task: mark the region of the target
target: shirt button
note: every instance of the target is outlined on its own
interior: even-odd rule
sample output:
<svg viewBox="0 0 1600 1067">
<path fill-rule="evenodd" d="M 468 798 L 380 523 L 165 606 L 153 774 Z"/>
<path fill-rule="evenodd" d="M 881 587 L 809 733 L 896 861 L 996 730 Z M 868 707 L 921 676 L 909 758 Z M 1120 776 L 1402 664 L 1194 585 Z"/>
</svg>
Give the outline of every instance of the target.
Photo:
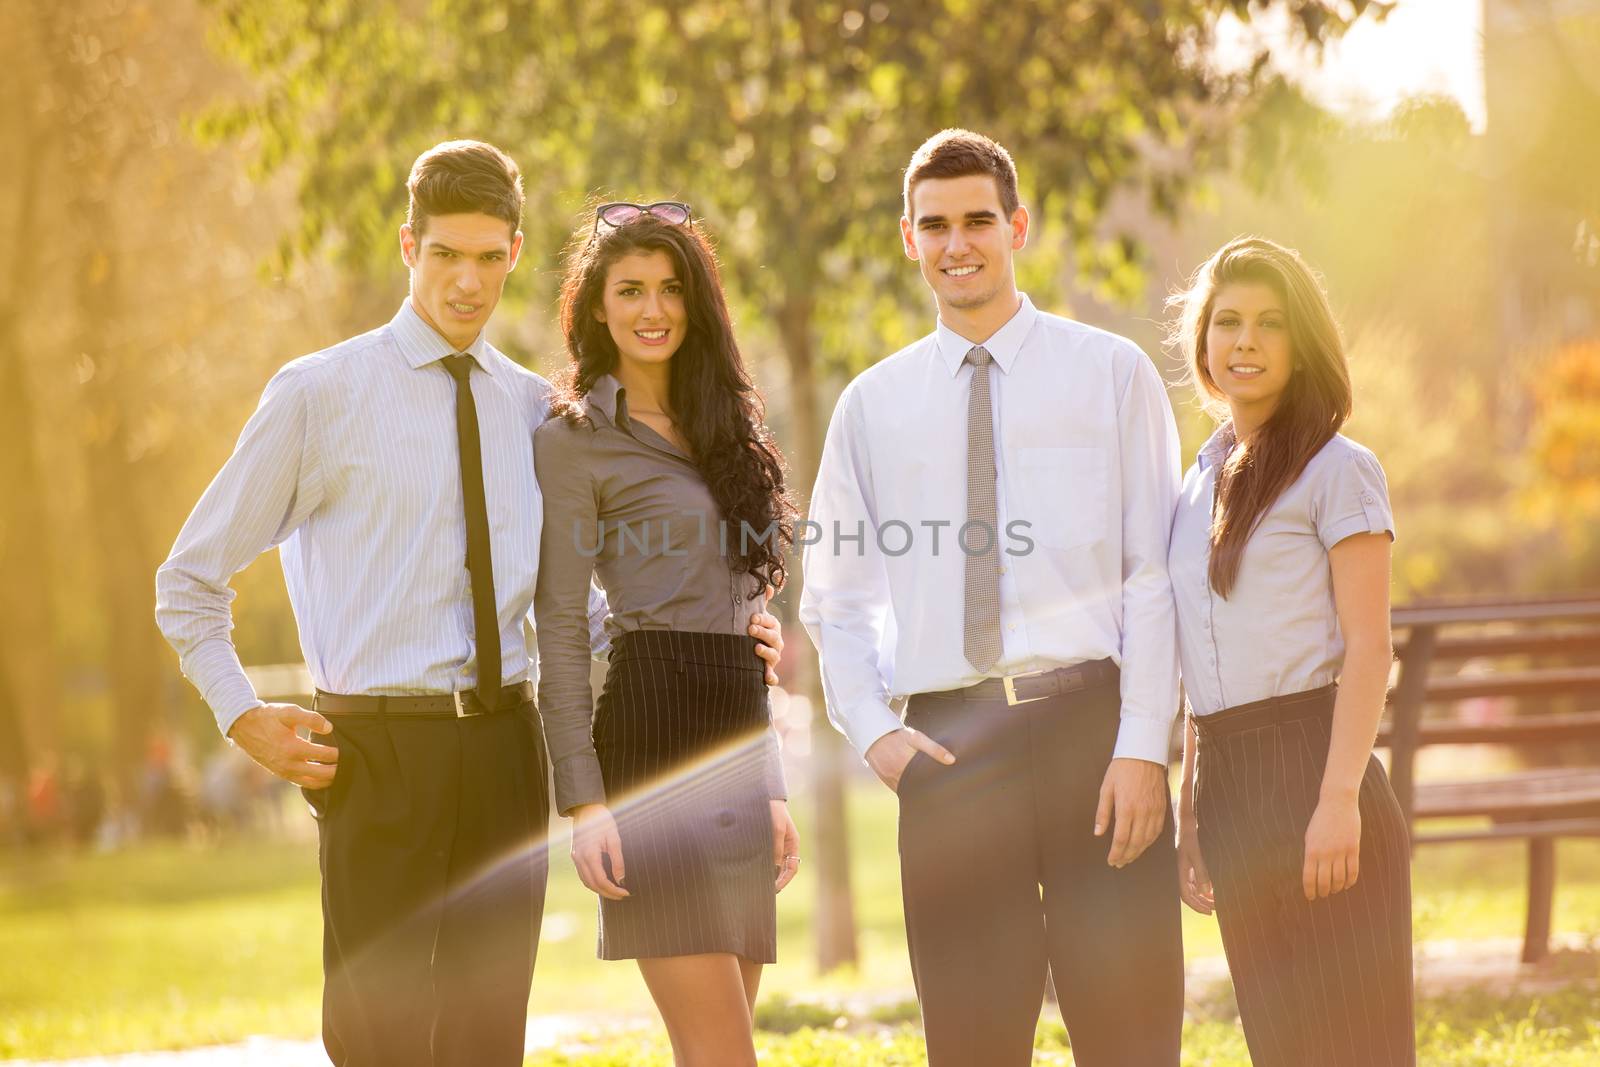
<svg viewBox="0 0 1600 1067">
<path fill-rule="evenodd" d="M 1014 632 L 1016 629 L 1016 624 L 1008 624 L 1007 629 Z"/>
<path fill-rule="evenodd" d="M 1375 496 L 1369 492 L 1364 492 L 1362 495 L 1362 500 L 1366 503 L 1370 504 L 1375 502 Z"/>
</svg>

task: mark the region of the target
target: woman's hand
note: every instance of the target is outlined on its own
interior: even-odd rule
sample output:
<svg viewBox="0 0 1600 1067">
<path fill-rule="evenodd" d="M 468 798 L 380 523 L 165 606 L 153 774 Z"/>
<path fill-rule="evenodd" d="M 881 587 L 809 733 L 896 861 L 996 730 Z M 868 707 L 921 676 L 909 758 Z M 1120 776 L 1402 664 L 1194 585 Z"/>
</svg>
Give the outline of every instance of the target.
<svg viewBox="0 0 1600 1067">
<path fill-rule="evenodd" d="M 630 895 L 620 884 L 625 879 L 625 868 L 619 833 L 614 819 L 608 808 L 602 804 L 579 805 L 573 812 L 572 859 L 584 885 L 606 899 L 623 900 Z M 610 874 L 606 869 L 606 859 L 610 865 Z"/>
<path fill-rule="evenodd" d="M 1198 842 L 1197 824 L 1194 815 L 1180 815 L 1178 822 L 1177 848 L 1180 898 L 1193 910 L 1202 915 L 1212 915 L 1215 909 L 1214 890 Z"/>
<path fill-rule="evenodd" d="M 1355 885 L 1359 872 L 1359 851 L 1361 823 L 1357 797 L 1334 799 L 1324 797 L 1318 804 L 1309 823 L 1305 838 L 1305 856 L 1302 876 L 1305 898 L 1312 901 L 1329 896 Z"/>
<path fill-rule="evenodd" d="M 765 663 L 766 685 L 779 685 L 779 678 L 775 670 L 782 657 L 784 645 L 781 625 L 776 617 L 765 611 L 752 615 L 748 633 L 758 641 L 755 651 L 757 655 Z"/>
<path fill-rule="evenodd" d="M 772 800 L 770 804 L 773 841 L 773 851 L 774 865 L 777 870 L 776 891 L 781 892 L 797 873 L 800 861 L 798 832 L 788 810 L 786 801 Z"/>
</svg>

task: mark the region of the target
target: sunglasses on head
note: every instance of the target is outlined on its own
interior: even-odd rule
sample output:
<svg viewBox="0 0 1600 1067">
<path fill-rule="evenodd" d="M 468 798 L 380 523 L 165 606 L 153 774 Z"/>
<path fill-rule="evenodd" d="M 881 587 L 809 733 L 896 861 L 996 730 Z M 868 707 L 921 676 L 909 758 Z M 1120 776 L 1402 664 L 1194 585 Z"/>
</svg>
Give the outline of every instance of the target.
<svg viewBox="0 0 1600 1067">
<path fill-rule="evenodd" d="M 634 221 L 648 214 L 672 225 L 686 225 L 691 217 L 691 208 L 687 203 L 676 201 L 659 201 L 647 205 L 625 202 L 610 202 L 598 206 L 595 215 L 595 228 L 591 240 L 600 233 L 602 224 L 612 230 Z"/>
</svg>

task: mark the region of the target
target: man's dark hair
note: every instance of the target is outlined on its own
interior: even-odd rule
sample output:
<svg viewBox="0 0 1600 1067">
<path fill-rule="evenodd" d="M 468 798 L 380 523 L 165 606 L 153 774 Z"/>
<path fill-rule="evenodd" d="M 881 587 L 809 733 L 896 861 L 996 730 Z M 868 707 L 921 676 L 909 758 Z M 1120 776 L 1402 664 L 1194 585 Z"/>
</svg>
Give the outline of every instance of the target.
<svg viewBox="0 0 1600 1067">
<path fill-rule="evenodd" d="M 520 229 L 524 203 L 522 179 L 516 163 L 501 150 L 487 143 L 469 140 L 442 142 L 421 154 L 414 163 L 407 182 L 409 197 L 407 222 L 419 237 L 424 233 L 426 221 L 430 216 L 471 213 L 485 214 L 505 221 L 513 233 Z"/>
<path fill-rule="evenodd" d="M 925 179 L 944 179 L 986 174 L 995 180 L 1005 218 L 1009 219 L 1020 205 L 1016 170 L 1012 158 L 1005 148 L 986 136 L 959 128 L 948 128 L 930 137 L 913 153 L 905 173 L 903 194 L 905 216 L 912 221 L 912 196 L 916 184 Z"/>
</svg>

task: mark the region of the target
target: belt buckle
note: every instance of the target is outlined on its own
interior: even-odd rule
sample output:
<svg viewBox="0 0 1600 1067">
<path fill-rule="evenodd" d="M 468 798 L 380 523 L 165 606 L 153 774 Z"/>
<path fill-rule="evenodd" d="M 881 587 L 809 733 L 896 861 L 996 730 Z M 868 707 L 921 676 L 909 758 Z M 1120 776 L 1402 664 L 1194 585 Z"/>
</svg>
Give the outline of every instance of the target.
<svg viewBox="0 0 1600 1067">
<path fill-rule="evenodd" d="M 1015 681 L 1039 677 L 1051 673 L 1048 669 L 1020 674 L 1005 676 L 1002 680 L 1007 705 L 1011 706 L 1043 699 L 1055 694 L 1046 693 L 1033 697 L 1019 697 L 1016 692 Z"/>
<path fill-rule="evenodd" d="M 453 691 L 451 695 L 454 713 L 454 715 L 457 719 L 471 716 L 476 713 L 469 710 L 463 699 L 463 694 L 459 691 Z"/>
</svg>

